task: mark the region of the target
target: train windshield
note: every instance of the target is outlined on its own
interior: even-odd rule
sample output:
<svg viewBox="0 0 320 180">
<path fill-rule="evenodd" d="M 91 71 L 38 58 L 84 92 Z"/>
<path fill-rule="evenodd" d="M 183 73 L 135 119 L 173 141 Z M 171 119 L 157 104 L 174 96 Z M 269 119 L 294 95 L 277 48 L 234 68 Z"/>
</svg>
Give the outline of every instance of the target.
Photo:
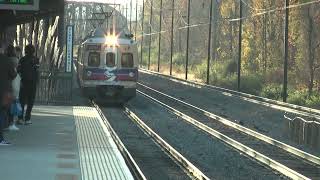
<svg viewBox="0 0 320 180">
<path fill-rule="evenodd" d="M 95 67 L 99 67 L 100 65 L 100 53 L 96 52 L 90 52 L 88 58 L 88 66 Z"/>
<path fill-rule="evenodd" d="M 106 55 L 106 66 L 109 67 L 115 67 L 116 63 L 115 65 L 115 54 L 111 52 L 108 52 Z"/>
<path fill-rule="evenodd" d="M 121 59 L 121 66 L 124 68 L 132 68 L 134 65 L 133 58 L 133 54 L 131 53 L 123 53 Z"/>
</svg>

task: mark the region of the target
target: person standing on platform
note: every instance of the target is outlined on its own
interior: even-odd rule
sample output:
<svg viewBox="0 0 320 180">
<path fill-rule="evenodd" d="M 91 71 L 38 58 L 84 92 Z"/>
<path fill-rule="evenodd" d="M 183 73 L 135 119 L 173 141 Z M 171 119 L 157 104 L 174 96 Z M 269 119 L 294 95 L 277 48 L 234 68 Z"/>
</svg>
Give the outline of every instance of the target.
<svg viewBox="0 0 320 180">
<path fill-rule="evenodd" d="M 13 98 L 14 102 L 12 103 L 11 107 L 8 112 L 9 125 L 8 130 L 11 130 L 16 131 L 20 129 L 15 125 L 15 120 L 16 114 L 13 113 L 13 109 L 11 108 L 17 108 L 19 96 L 20 87 L 20 83 L 21 79 L 19 75 L 17 75 L 15 79 L 12 82 L 12 88 Z M 19 60 L 18 59 L 16 56 L 16 53 L 15 48 L 13 45 L 9 45 L 6 50 L 6 56 L 10 59 L 13 64 L 14 67 L 17 68 Z"/>
<path fill-rule="evenodd" d="M 12 63 L 5 55 L 1 54 L 3 52 L 0 52 L 0 145 L 10 145 L 10 143 L 4 139 L 3 134 L 3 129 L 4 121 L 6 120 L 7 114 L 8 109 L 12 102 L 11 93 L 11 84 L 12 80 L 16 77 L 17 73 Z"/>
<path fill-rule="evenodd" d="M 21 77 L 21 85 L 19 97 L 22 109 L 22 114 L 19 118 L 19 122 L 23 121 L 24 109 L 26 104 L 27 106 L 26 112 L 24 117 L 25 123 L 25 125 L 29 125 L 32 124 L 30 118 L 31 120 L 31 114 L 36 94 L 36 90 L 39 77 L 39 71 L 38 73 L 39 65 L 39 60 L 38 58 L 34 56 L 35 51 L 35 47 L 30 44 L 25 47 L 25 53 L 26 55 L 19 60 L 18 71 Z"/>
<path fill-rule="evenodd" d="M 22 56 L 22 51 L 20 47 L 18 46 L 16 46 L 15 49 L 17 58 L 20 59 Z"/>
</svg>

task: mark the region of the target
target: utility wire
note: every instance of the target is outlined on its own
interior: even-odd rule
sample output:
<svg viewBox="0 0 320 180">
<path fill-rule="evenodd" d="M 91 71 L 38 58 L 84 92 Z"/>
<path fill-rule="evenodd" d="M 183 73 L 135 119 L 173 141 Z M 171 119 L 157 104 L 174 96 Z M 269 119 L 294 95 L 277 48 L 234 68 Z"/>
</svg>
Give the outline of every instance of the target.
<svg viewBox="0 0 320 180">
<path fill-rule="evenodd" d="M 253 15 L 240 18 L 229 19 L 227 20 L 231 22 L 238 21 L 251 18 L 263 15 L 269 13 L 275 12 L 278 11 L 282 11 L 288 8 L 289 9 L 300 7 L 313 4 L 320 3 L 320 0 L 314 0 L 316 1 L 305 2 L 307 3 L 302 3 L 294 5 L 290 5 L 287 7 L 276 8 L 271 10 L 266 11 L 254 14 Z"/>
<path fill-rule="evenodd" d="M 260 9 L 262 8 L 256 8 L 250 5 L 246 2 L 243 0 L 239 0 L 237 1 L 241 2 L 246 6 L 251 9 L 255 11 L 268 11 L 274 9 L 276 8 L 274 7 L 266 8 Z"/>
<path fill-rule="evenodd" d="M 320 0 L 314 0 L 316 1 L 305 2 L 307 3 L 302 3 L 294 5 L 291 5 L 287 7 L 283 7 L 274 9 L 267 11 L 262 12 L 254 14 L 253 15 L 241 18 L 233 18 L 235 19 L 227 18 L 223 18 L 221 19 L 226 20 L 230 22 L 234 22 L 239 21 L 245 19 L 247 19 L 259 16 L 269 13 L 279 11 L 285 10 L 286 8 L 290 9 L 304 6 L 313 4 L 320 3 Z M 198 24 L 189 25 L 187 23 L 186 26 L 175 28 L 174 29 L 174 30 L 178 30 L 185 29 L 189 27 L 196 27 L 209 25 L 211 23 L 200 23 Z M 160 31 L 156 32 L 148 33 L 146 34 L 144 33 L 136 38 L 143 36 L 148 36 L 155 35 L 168 32 L 169 31 L 163 31 L 159 32 Z M 181 18 L 182 18 L 181 14 L 180 17 Z"/>
</svg>

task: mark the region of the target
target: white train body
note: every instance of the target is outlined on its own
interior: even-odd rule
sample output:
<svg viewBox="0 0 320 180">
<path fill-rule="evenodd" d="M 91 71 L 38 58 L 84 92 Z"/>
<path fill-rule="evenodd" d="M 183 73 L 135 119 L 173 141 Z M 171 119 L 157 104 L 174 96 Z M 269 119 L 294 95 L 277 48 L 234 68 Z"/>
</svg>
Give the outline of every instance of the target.
<svg viewBox="0 0 320 180">
<path fill-rule="evenodd" d="M 78 50 L 77 70 L 80 86 L 83 90 L 85 94 L 91 98 L 107 101 L 116 99 L 126 101 L 130 99 L 136 95 L 136 89 L 138 77 L 138 69 L 137 44 L 130 38 L 123 34 L 113 35 L 106 35 L 100 31 L 95 33 L 84 41 L 83 41 Z"/>
</svg>

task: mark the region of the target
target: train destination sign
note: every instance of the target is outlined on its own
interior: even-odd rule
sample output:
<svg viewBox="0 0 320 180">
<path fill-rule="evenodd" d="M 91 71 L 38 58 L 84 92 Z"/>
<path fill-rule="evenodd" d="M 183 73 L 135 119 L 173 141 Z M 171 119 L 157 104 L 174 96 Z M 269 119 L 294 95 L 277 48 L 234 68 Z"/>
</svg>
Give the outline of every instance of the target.
<svg viewBox="0 0 320 180">
<path fill-rule="evenodd" d="M 22 10 L 26 11 L 30 10 L 35 11 L 39 10 L 39 0 L 0 0 L 0 9 L 11 10 Z"/>
</svg>

